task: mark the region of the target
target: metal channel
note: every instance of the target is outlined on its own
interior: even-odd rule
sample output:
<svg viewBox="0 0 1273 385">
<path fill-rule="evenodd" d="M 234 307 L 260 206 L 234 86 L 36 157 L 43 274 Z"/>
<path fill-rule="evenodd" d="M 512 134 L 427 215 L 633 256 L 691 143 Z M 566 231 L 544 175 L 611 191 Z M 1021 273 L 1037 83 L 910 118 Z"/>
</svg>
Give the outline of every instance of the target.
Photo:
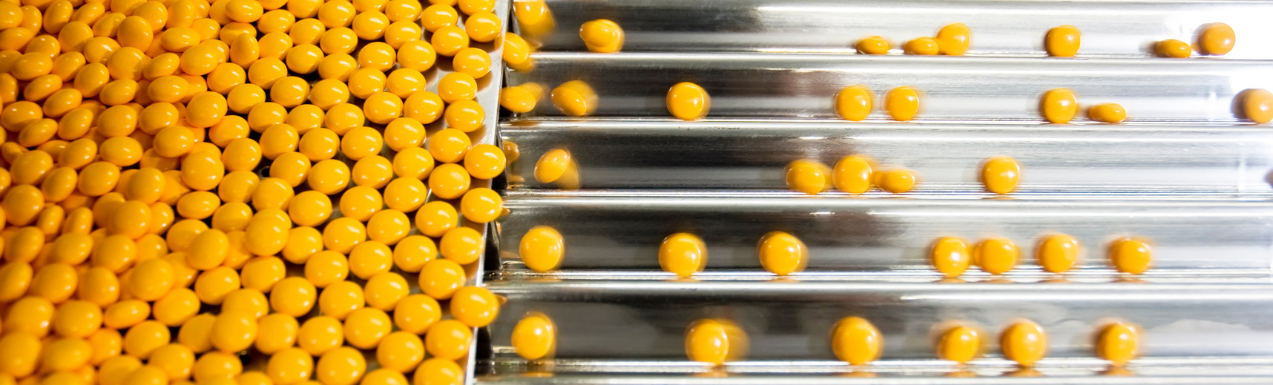
<svg viewBox="0 0 1273 385">
<path fill-rule="evenodd" d="M 876 94 L 876 112 L 869 118 L 884 119 L 883 96 L 889 89 L 910 85 L 921 93 L 919 120 L 1040 120 L 1039 99 L 1048 90 L 1067 87 L 1076 93 L 1081 108 L 1100 103 L 1119 103 L 1128 110 L 1128 121 L 1236 121 L 1234 96 L 1248 88 L 1273 88 L 1273 63 L 1264 61 L 1220 60 L 1017 58 L 730 53 L 629 53 L 607 54 L 542 52 L 533 55 L 537 68 L 528 72 L 509 71 L 507 84 L 539 83 L 548 91 L 567 81 L 582 80 L 598 94 L 595 116 L 647 116 L 670 117 L 665 104 L 667 89 L 678 82 L 696 82 L 711 95 L 711 116 L 750 117 L 834 117 L 833 98 L 844 86 L 865 85 Z M 527 116 L 557 116 L 562 115 L 546 98 Z"/>
<path fill-rule="evenodd" d="M 1141 237 L 1153 241 L 1155 269 L 1257 269 L 1268 277 L 1273 248 L 1273 230 L 1267 223 L 1273 215 L 1273 202 L 1224 200 L 1051 199 L 1045 200 L 981 199 L 856 199 L 841 197 L 753 197 L 743 194 L 704 196 L 673 191 L 638 197 L 596 192 L 572 196 L 545 196 L 532 193 L 510 193 L 504 205 L 513 213 L 500 221 L 503 270 L 525 269 L 517 254 L 522 235 L 535 226 L 551 226 L 562 234 L 566 247 L 562 269 L 584 269 L 605 275 L 603 270 L 636 269 L 659 271 L 658 248 L 663 238 L 678 232 L 691 232 L 702 238 L 708 247 L 707 272 L 739 270 L 762 272 L 756 250 L 759 239 L 769 231 L 787 231 L 809 245 L 809 271 L 838 272 L 929 270 L 928 247 L 941 236 L 957 236 L 972 242 L 991 236 L 1009 238 L 1021 248 L 1021 266 L 1029 271 L 1036 245 L 1049 234 L 1068 234 L 1082 242 L 1085 253 L 1080 269 L 1103 269 L 1109 266 L 1105 251 L 1111 241 L 1125 236 Z"/>
<path fill-rule="evenodd" d="M 584 22 L 605 18 L 617 22 L 625 31 L 624 51 L 683 51 L 854 52 L 853 45 L 859 39 L 879 35 L 889 40 L 898 54 L 903 43 L 914 38 L 934 36 L 941 27 L 953 23 L 964 23 L 973 31 L 969 55 L 1044 55 L 1044 37 L 1049 29 L 1061 25 L 1074 25 L 1083 32 L 1080 56 L 1152 56 L 1152 43 L 1166 38 L 1192 42 L 1200 29 L 1211 23 L 1224 22 L 1235 30 L 1238 42 L 1226 58 L 1273 59 L 1273 28 L 1262 15 L 1273 13 L 1273 3 L 1266 1 L 1043 1 L 1013 2 L 978 0 L 947 1 L 831 0 L 762 0 L 706 1 L 652 0 L 606 1 L 546 0 L 557 27 L 555 31 L 538 38 L 546 51 L 587 51 L 577 33 Z"/>
<path fill-rule="evenodd" d="M 745 360 L 797 362 L 807 360 L 834 361 L 829 336 L 834 324 L 843 317 L 860 316 L 872 322 L 883 334 L 882 364 L 894 360 L 935 360 L 934 347 L 942 332 L 958 324 L 981 330 L 986 357 L 998 357 L 997 335 L 1013 323 L 1026 318 L 1037 323 L 1047 332 L 1048 358 L 1094 357 L 1093 344 L 1101 328 L 1112 322 L 1129 322 L 1141 326 L 1143 357 L 1207 356 L 1273 356 L 1273 284 L 1162 284 L 1123 282 L 1096 284 L 907 283 L 767 281 L 763 282 L 691 281 L 488 281 L 489 289 L 510 299 L 502 310 L 503 316 L 489 327 L 496 356 L 513 357 L 509 337 L 521 315 L 536 311 L 552 318 L 558 329 L 556 359 L 682 360 L 685 353 L 684 331 L 694 321 L 706 318 L 730 319 L 746 332 L 750 353 Z"/>
<path fill-rule="evenodd" d="M 501 124 L 501 136 L 518 147 L 520 155 L 509 167 L 510 189 L 555 189 L 534 179 L 535 162 L 545 153 L 556 148 L 568 150 L 577 164 L 583 189 L 647 189 L 651 188 L 785 190 L 785 166 L 797 159 L 812 159 L 832 165 L 846 155 L 870 156 L 882 167 L 903 167 L 915 171 L 920 179 L 915 192 L 982 192 L 978 176 L 981 164 L 991 156 L 1011 156 L 1022 165 L 1020 192 L 1028 192 L 1202 192 L 1244 194 L 1266 194 L 1273 191 L 1269 183 L 1273 169 L 1273 131 L 1254 126 L 1192 124 L 1184 125 L 1067 125 L 1004 123 L 960 124 L 938 123 L 921 124 L 894 122 L 857 123 L 838 121 L 716 121 L 608 120 L 579 121 L 517 120 Z"/>
</svg>

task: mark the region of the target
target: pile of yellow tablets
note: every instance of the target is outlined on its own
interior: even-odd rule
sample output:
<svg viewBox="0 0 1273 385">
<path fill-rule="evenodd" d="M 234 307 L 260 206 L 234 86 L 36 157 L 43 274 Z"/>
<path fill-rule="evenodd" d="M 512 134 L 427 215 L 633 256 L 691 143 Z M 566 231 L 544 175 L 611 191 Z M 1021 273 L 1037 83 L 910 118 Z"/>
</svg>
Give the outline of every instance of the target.
<svg viewBox="0 0 1273 385">
<path fill-rule="evenodd" d="M 330 0 L 27 0 L 0 3 L 0 180 L 0 253 L 0 384 L 125 385 L 184 383 L 296 384 L 316 381 L 326 385 L 375 384 L 446 384 L 463 383 L 474 327 L 486 326 L 498 315 L 499 299 L 484 288 L 463 286 L 484 252 L 483 228 L 504 212 L 500 195 L 479 185 L 501 174 L 507 161 L 500 147 L 471 143 L 482 136 L 487 114 L 475 100 L 481 80 L 493 71 L 488 49 L 507 44 L 492 0 Z M 437 94 L 426 90 L 427 76 L 439 75 Z M 430 135 L 425 126 L 440 120 L 448 127 Z M 450 72 L 434 69 L 436 62 L 449 62 Z"/>
</svg>

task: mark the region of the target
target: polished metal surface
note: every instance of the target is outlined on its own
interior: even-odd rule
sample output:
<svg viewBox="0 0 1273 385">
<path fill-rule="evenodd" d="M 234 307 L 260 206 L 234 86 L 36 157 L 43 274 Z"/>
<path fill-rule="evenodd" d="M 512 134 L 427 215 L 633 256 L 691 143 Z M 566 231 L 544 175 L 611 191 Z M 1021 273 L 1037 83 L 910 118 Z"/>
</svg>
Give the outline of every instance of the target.
<svg viewBox="0 0 1273 385">
<path fill-rule="evenodd" d="M 589 117 L 564 117 L 546 94 L 531 113 L 505 115 L 498 137 L 518 149 L 506 172 L 505 215 L 492 228 L 498 255 L 488 255 L 486 287 L 507 299 L 499 318 L 485 330 L 489 349 L 478 361 L 479 384 L 1228 384 L 1273 382 L 1273 130 L 1239 119 L 1235 97 L 1249 88 L 1273 88 L 1273 1 L 841 0 L 544 0 L 557 27 L 550 35 L 527 36 L 537 46 L 532 70 L 506 72 L 508 85 L 536 83 L 547 92 L 568 81 L 585 81 L 598 95 L 595 112 Z M 786 190 L 784 168 L 793 160 L 812 159 L 831 165 L 846 155 L 870 156 L 880 168 L 914 169 L 921 181 L 913 192 L 897 195 L 874 191 L 858 196 L 833 191 L 811 196 Z M 1016 269 L 996 277 L 974 267 L 957 279 L 945 279 L 929 266 L 929 246 L 942 236 L 959 236 L 972 243 L 993 236 L 1010 238 L 1021 250 Z M 685 329 L 704 317 L 732 320 L 749 335 L 750 356 L 716 367 L 686 358 Z M 847 316 L 864 316 L 884 334 L 883 357 L 862 367 L 835 360 L 828 343 L 832 324 Z M 1224 21 L 1237 31 L 1237 47 L 1226 57 L 1152 58 L 1152 43 L 1166 38 L 1191 42 L 1201 26 Z M 788 231 L 809 246 L 808 269 L 780 279 L 760 267 L 756 249 L 760 236 L 774 230 Z M 699 235 L 709 248 L 707 269 L 687 279 L 660 270 L 657 247 L 667 235 L 684 231 Z M 1048 335 L 1048 355 L 1033 368 L 1023 368 L 1000 355 L 999 333 L 1024 318 L 1038 323 Z M 900 44 L 955 22 L 968 24 L 974 36 L 967 57 L 900 56 Z M 525 361 L 511 344 L 513 325 L 532 311 L 551 317 L 558 330 L 555 357 Z M 521 237 L 534 226 L 553 226 L 565 239 L 564 261 L 558 270 L 532 272 L 519 259 Z M 1095 336 L 1112 321 L 1140 325 L 1140 355 L 1124 368 L 1112 368 L 1094 353 Z M 982 331 L 982 355 L 965 366 L 938 359 L 933 348 L 940 333 L 959 323 Z M 665 103 L 668 87 L 683 81 L 698 83 L 712 96 L 707 120 L 688 122 L 672 120 Z M 1070 234 L 1083 244 L 1076 269 L 1058 275 L 1038 268 L 1034 250 L 1044 236 Z M 1136 277 L 1113 270 L 1108 261 L 1109 242 L 1128 235 L 1150 241 L 1154 266 Z M 993 156 L 1013 156 L 1023 167 L 1018 191 L 1006 197 L 985 193 L 978 176 L 982 162 Z M 626 32 L 622 54 L 587 53 L 577 32 L 581 23 L 600 18 L 615 20 Z M 569 151 L 579 174 L 578 191 L 535 181 L 537 159 L 553 148 Z M 832 110 L 835 93 L 849 85 L 865 85 L 875 93 L 874 111 L 865 122 L 842 122 Z M 1081 108 L 1072 125 L 1042 124 L 1040 96 L 1057 87 L 1074 90 Z M 1043 37 L 1048 29 L 1067 23 L 1084 31 L 1078 58 L 1044 58 Z M 895 122 L 883 111 L 884 94 L 902 85 L 921 91 L 920 114 L 915 122 Z M 1085 116 L 1088 106 L 1117 102 L 1129 111 L 1125 125 L 1096 124 Z M 889 56 L 852 54 L 854 41 L 876 34 L 894 43 Z"/>
<path fill-rule="evenodd" d="M 1141 351 L 1144 357 L 1206 356 L 1273 356 L 1273 284 L 1161 284 L 1137 282 L 1025 284 L 985 283 L 932 283 L 808 282 L 780 279 L 761 282 L 702 281 L 488 281 L 488 289 L 509 299 L 499 319 L 489 327 L 495 353 L 516 357 L 508 347 L 512 329 L 522 314 L 534 311 L 550 316 L 558 327 L 557 359 L 681 360 L 685 353 L 684 330 L 697 319 L 727 318 L 746 331 L 750 353 L 746 360 L 771 361 L 835 360 L 828 337 L 836 321 L 849 316 L 861 316 L 876 325 L 883 337 L 881 362 L 903 359 L 934 359 L 934 345 L 942 332 L 957 324 L 982 330 L 986 357 L 998 357 L 997 334 L 1013 323 L 1025 319 L 1038 323 L 1047 333 L 1048 357 L 1093 357 L 1093 342 L 1103 326 L 1113 322 L 1131 322 L 1143 328 Z"/>
<path fill-rule="evenodd" d="M 1273 228 L 1267 224 L 1273 215 L 1273 202 L 1224 200 L 1146 201 L 1125 198 L 1024 200 L 1000 199 L 856 199 L 843 196 L 805 197 L 694 196 L 687 192 L 669 191 L 663 194 L 635 197 L 617 193 L 597 193 L 569 196 L 544 196 L 533 193 L 509 193 L 504 205 L 512 212 L 500 221 L 503 270 L 525 269 L 517 254 L 522 235 L 535 226 L 551 226 L 562 234 L 566 245 L 562 268 L 603 270 L 620 269 L 659 270 L 658 247 L 663 238 L 680 231 L 696 234 L 709 246 L 707 272 L 726 270 L 761 271 L 756 250 L 760 238 L 769 231 L 786 231 L 809 245 L 809 271 L 855 272 L 906 269 L 929 271 L 928 247 L 941 236 L 957 236 L 972 242 L 995 235 L 1013 240 L 1022 251 L 1021 265 L 1032 265 L 1035 245 L 1050 234 L 1069 234 L 1081 242 L 1086 255 L 1079 265 L 1083 270 L 1109 267 L 1105 251 L 1111 241 L 1125 236 L 1144 237 L 1154 244 L 1154 269 L 1261 269 L 1267 275 L 1273 250 Z"/>
<path fill-rule="evenodd" d="M 920 179 L 916 192 L 983 192 L 978 175 L 982 163 L 991 156 L 1011 156 L 1022 165 L 1020 192 L 1152 192 L 1157 191 L 1262 194 L 1273 192 L 1269 182 L 1273 168 L 1273 132 L 1260 127 L 1205 124 L 1175 125 L 1067 125 L 1004 123 L 977 124 L 819 121 L 745 121 L 713 120 L 698 122 L 605 119 L 580 121 L 518 120 L 502 123 L 501 134 L 505 141 L 516 143 L 521 155 L 509 168 L 509 175 L 517 177 L 512 189 L 555 189 L 539 182 L 533 177 L 536 159 L 552 149 L 568 149 L 578 166 L 582 189 L 785 189 L 785 166 L 794 160 L 811 159 L 832 165 L 846 155 L 873 157 L 882 167 L 903 167 L 915 171 Z"/>
<path fill-rule="evenodd" d="M 608 54 L 541 52 L 533 55 L 537 66 L 532 72 L 509 71 L 507 84 L 540 83 L 548 90 L 568 81 L 581 80 L 589 84 L 599 96 L 595 116 L 649 116 L 670 117 L 665 105 L 667 90 L 678 82 L 696 82 L 711 95 L 711 116 L 750 117 L 809 117 L 834 118 L 833 98 L 844 86 L 865 85 L 877 94 L 875 119 L 887 118 L 882 109 L 884 93 L 898 86 L 911 86 L 922 93 L 918 119 L 1013 120 L 1042 121 L 1037 108 L 1042 94 L 1054 88 L 1073 89 L 1082 108 L 1099 103 L 1119 103 L 1128 110 L 1129 121 L 1235 121 L 1233 96 L 1248 88 L 1273 88 L 1273 62 L 1241 60 L 1089 59 L 887 56 L 804 54 L 720 53 L 628 53 Z M 557 116 L 562 114 L 546 99 L 527 115 Z"/>
<path fill-rule="evenodd" d="M 963 22 L 973 31 L 969 55 L 1044 55 L 1044 37 L 1049 29 L 1061 25 L 1074 25 L 1083 32 L 1080 56 L 1124 55 L 1151 56 L 1153 42 L 1170 38 L 1192 42 L 1199 30 L 1210 23 L 1223 22 L 1235 29 L 1238 44 L 1226 58 L 1273 59 L 1273 26 L 1265 20 L 1273 10 L 1273 1 L 1003 1 L 971 0 L 942 1 L 838 0 L 702 0 L 696 1 L 662 0 L 590 1 L 569 0 L 546 0 L 558 28 L 541 40 L 546 51 L 586 51 L 578 33 L 581 23 L 602 18 L 616 21 L 625 31 L 624 51 L 750 51 L 773 52 L 852 52 L 856 40 L 877 35 L 889 40 L 898 54 L 903 43 L 917 37 L 932 37 L 944 25 Z"/>
</svg>

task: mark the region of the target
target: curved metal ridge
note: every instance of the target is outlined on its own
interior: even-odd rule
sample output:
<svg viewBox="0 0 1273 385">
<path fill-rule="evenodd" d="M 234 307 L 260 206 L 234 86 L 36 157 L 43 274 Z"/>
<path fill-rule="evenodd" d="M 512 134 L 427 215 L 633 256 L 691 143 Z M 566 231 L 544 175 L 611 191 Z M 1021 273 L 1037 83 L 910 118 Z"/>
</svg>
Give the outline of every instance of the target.
<svg viewBox="0 0 1273 385">
<path fill-rule="evenodd" d="M 708 2 L 686 2 L 675 0 L 600 1 L 546 0 L 558 29 L 542 39 L 544 51 L 586 51 L 577 31 L 583 22 L 604 17 L 620 24 L 625 32 L 624 51 L 681 51 L 854 52 L 853 45 L 859 39 L 875 35 L 889 39 L 898 54 L 903 43 L 917 37 L 932 37 L 944 24 L 965 23 L 972 31 L 972 42 L 968 55 L 1044 55 L 1044 36 L 1049 28 L 1068 24 L 1076 26 L 1084 33 L 1080 55 L 1152 55 L 1152 42 L 1164 39 L 1192 40 L 1201 26 L 1222 21 L 1235 29 L 1238 43 L 1227 58 L 1273 58 L 1273 53 L 1265 49 L 1273 39 L 1273 30 L 1261 16 L 1273 12 L 1273 3 L 1266 1 L 1053 1 L 1008 2 L 981 0 L 944 1 L 832 0 L 807 0 L 796 2 L 777 0 L 743 0 Z"/>
<path fill-rule="evenodd" d="M 1130 121 L 1188 120 L 1193 121 L 1234 121 L 1234 96 L 1248 88 L 1273 88 L 1273 61 L 1219 60 L 1014 58 L 731 53 L 628 53 L 606 54 L 540 52 L 532 55 L 537 67 L 529 72 L 509 71 L 507 84 L 541 83 L 547 91 L 567 81 L 578 80 L 588 83 L 598 96 L 595 116 L 669 116 L 664 102 L 669 86 L 684 81 L 699 83 L 711 96 L 711 116 L 754 117 L 834 117 L 832 96 L 848 85 L 865 85 L 877 95 L 875 118 L 884 118 L 882 95 L 894 87 L 909 86 L 921 92 L 919 120 L 1014 119 L 1039 119 L 1039 97 L 1054 88 L 1072 88 L 1083 107 L 1098 103 L 1118 103 L 1126 108 Z M 528 115 L 562 115 L 547 99 Z"/>
</svg>

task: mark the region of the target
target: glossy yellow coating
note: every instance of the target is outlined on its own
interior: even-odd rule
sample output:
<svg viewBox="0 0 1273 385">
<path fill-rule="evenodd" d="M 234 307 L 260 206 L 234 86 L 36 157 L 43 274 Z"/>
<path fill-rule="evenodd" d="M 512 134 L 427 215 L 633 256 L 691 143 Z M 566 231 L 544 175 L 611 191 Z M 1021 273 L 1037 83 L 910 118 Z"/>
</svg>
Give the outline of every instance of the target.
<svg viewBox="0 0 1273 385">
<path fill-rule="evenodd" d="M 944 26 L 940 29 L 934 38 L 938 46 L 940 54 L 945 55 L 960 56 L 965 54 L 969 47 L 971 40 L 971 31 L 964 23 L 955 23 Z"/>
<path fill-rule="evenodd" d="M 552 357 L 555 352 L 557 336 L 557 327 L 548 316 L 537 312 L 532 312 L 523 317 L 514 327 L 510 340 L 517 354 L 525 359 L 534 360 Z"/>
<path fill-rule="evenodd" d="M 435 259 L 425 264 L 422 268 L 419 275 L 419 285 L 424 294 L 439 300 L 449 299 L 454 293 L 465 281 L 466 275 L 462 267 L 454 261 L 443 259 Z"/>
<path fill-rule="evenodd" d="M 808 248 L 801 240 L 790 234 L 780 231 L 776 231 L 765 234 L 760 240 L 758 246 L 758 253 L 761 264 L 764 269 L 779 276 L 783 276 L 802 271 L 808 263 Z"/>
<path fill-rule="evenodd" d="M 1038 263 L 1044 270 L 1055 273 L 1063 273 L 1069 271 L 1077 264 L 1080 254 L 1082 246 L 1078 240 L 1071 236 L 1063 234 L 1058 234 L 1044 238 L 1039 244 L 1036 250 L 1036 259 Z"/>
<path fill-rule="evenodd" d="M 748 339 L 745 332 L 733 322 L 722 319 L 704 319 L 693 323 L 686 329 L 685 344 L 686 355 L 690 360 L 718 366 L 730 361 L 739 360 L 745 357 L 748 351 Z"/>
<path fill-rule="evenodd" d="M 1048 31 L 1045 38 L 1045 47 L 1048 54 L 1054 57 L 1072 57 L 1076 55 L 1081 43 L 1081 32 L 1075 27 L 1071 25 L 1065 25 L 1053 28 Z"/>
<path fill-rule="evenodd" d="M 1168 39 L 1157 42 L 1155 46 L 1155 51 L 1159 56 L 1167 58 L 1186 58 L 1192 55 L 1192 47 L 1187 43 L 1183 41 L 1174 39 Z"/>
<path fill-rule="evenodd" d="M 1127 117 L 1127 112 L 1121 105 L 1113 103 L 1105 103 L 1090 107 L 1088 111 L 1089 118 L 1095 121 L 1114 124 L 1123 122 Z"/>
<path fill-rule="evenodd" d="M 586 22 L 581 25 L 579 33 L 580 37 L 589 51 L 600 53 L 612 53 L 620 51 L 625 39 L 624 32 L 620 26 L 613 21 L 605 19 L 599 19 Z"/>
<path fill-rule="evenodd" d="M 837 162 L 831 172 L 831 180 L 836 189 L 851 194 L 862 194 L 869 190 L 873 184 L 873 160 L 860 156 L 846 156 Z"/>
<path fill-rule="evenodd" d="M 837 358 L 853 365 L 862 365 L 867 364 L 879 358 L 882 353 L 883 338 L 879 330 L 867 320 L 859 317 L 848 317 L 838 321 L 831 332 L 831 348 Z"/>
<path fill-rule="evenodd" d="M 873 107 L 873 102 L 874 96 L 870 89 L 864 86 L 858 85 L 852 85 L 844 88 L 836 95 L 834 105 L 837 115 L 842 119 L 852 121 L 860 121 L 865 119 L 870 113 Z"/>
<path fill-rule="evenodd" d="M 428 331 L 425 338 L 425 346 L 429 356 L 434 357 L 455 360 L 467 355 L 473 336 L 470 327 L 456 320 L 443 320 L 433 325 Z"/>
<path fill-rule="evenodd" d="M 905 53 L 911 55 L 935 55 L 939 53 L 939 43 L 935 38 L 922 37 L 907 42 L 904 46 Z"/>
<path fill-rule="evenodd" d="M 1198 37 L 1197 42 L 1197 48 L 1199 52 L 1205 55 L 1224 55 L 1230 52 L 1233 48 L 1236 42 L 1236 38 L 1235 31 L 1228 25 L 1224 23 L 1212 23 L 1205 28 Z"/>
<path fill-rule="evenodd" d="M 1095 352 L 1098 357 L 1109 361 L 1116 367 L 1122 366 L 1138 356 L 1140 351 L 1140 328 L 1136 325 L 1124 323 L 1113 323 L 1102 329 L 1097 338 Z"/>
<path fill-rule="evenodd" d="M 1011 193 L 1015 191 L 1020 178 L 1020 166 L 1013 158 L 1002 156 L 991 158 L 984 162 L 982 166 L 980 178 L 986 190 L 992 193 L 1003 195 Z"/>
<path fill-rule="evenodd" d="M 419 294 L 414 294 L 401 299 L 393 310 L 394 325 L 401 331 L 419 335 L 424 333 L 430 327 L 441 319 L 441 308 L 437 301 L 427 295 Z"/>
<path fill-rule="evenodd" d="M 899 194 L 911 191 L 919 181 L 917 174 L 910 170 L 899 168 L 893 168 L 889 169 L 881 170 L 873 172 L 873 182 L 883 190 L 890 193 Z"/>
<path fill-rule="evenodd" d="M 666 102 L 668 110 L 676 118 L 689 121 L 702 119 L 707 115 L 710 108 L 710 97 L 706 90 L 696 84 L 687 82 L 682 82 L 671 87 L 667 93 Z"/>
<path fill-rule="evenodd" d="M 890 48 L 890 42 L 879 36 L 873 36 L 859 40 L 855 45 L 855 47 L 859 53 L 873 55 L 880 55 L 887 54 Z"/>
<path fill-rule="evenodd" d="M 664 271 L 670 272 L 682 277 L 687 277 L 704 269 L 707 263 L 708 251 L 705 243 L 695 235 L 688 233 L 676 233 L 665 238 L 659 248 L 658 258 L 660 265 Z"/>
<path fill-rule="evenodd" d="M 366 362 L 360 351 L 350 347 L 341 347 L 322 353 L 315 367 L 316 376 L 323 385 L 352 385 L 358 382 L 366 373 Z"/>
<path fill-rule="evenodd" d="M 789 189 L 811 195 L 817 194 L 821 192 L 829 190 L 832 186 L 831 181 L 832 170 L 824 164 L 816 161 L 808 160 L 797 160 L 788 165 L 786 171 L 786 183 Z"/>
<path fill-rule="evenodd" d="M 523 262 L 528 268 L 540 272 L 546 272 L 556 268 L 561 264 L 565 251 L 564 239 L 560 233 L 552 227 L 544 226 L 537 226 L 528 231 L 522 238 L 519 245 L 519 254 Z"/>
<path fill-rule="evenodd" d="M 981 241 L 975 246 L 972 254 L 974 263 L 983 270 L 992 274 L 1003 274 L 1013 269 L 1017 263 L 1019 252 L 1018 248 L 1015 243 L 1005 238 L 989 238 Z"/>
<path fill-rule="evenodd" d="M 1009 326 L 1000 336 L 1000 345 L 1004 357 L 1015 362 L 1024 367 L 1030 367 L 1045 356 L 1047 352 L 1047 339 L 1043 329 L 1036 323 L 1029 321 L 1020 321 Z"/>
<path fill-rule="evenodd" d="M 908 121 L 913 119 L 918 113 L 920 109 L 920 94 L 915 90 L 910 87 L 898 87 L 889 91 L 885 97 L 885 109 L 892 119 L 900 121 Z"/>
<path fill-rule="evenodd" d="M 956 237 L 943 237 L 934 242 L 930 248 L 930 260 L 934 268 L 945 277 L 952 278 L 962 275 L 967 269 L 970 263 L 973 258 L 966 241 Z"/>
<path fill-rule="evenodd" d="M 1259 124 L 1267 123 L 1273 120 L 1273 92 L 1263 89 L 1248 89 L 1239 94 L 1241 105 L 1241 110 L 1243 117 Z"/>
<path fill-rule="evenodd" d="M 310 354 L 299 348 L 285 348 L 275 353 L 269 358 L 266 369 L 267 376 L 274 384 L 286 385 L 302 383 L 312 375 L 314 366 L 313 358 Z"/>
<path fill-rule="evenodd" d="M 555 107 L 564 114 L 577 117 L 590 115 L 596 110 L 598 99 L 597 95 L 591 87 L 582 81 L 574 80 L 562 84 L 556 88 L 551 93 L 551 99 Z"/>
<path fill-rule="evenodd" d="M 938 358 L 959 363 L 964 364 L 976 358 L 980 354 L 981 346 L 981 333 L 975 329 L 965 326 L 955 326 L 942 333 L 937 345 L 936 351 Z"/>
<path fill-rule="evenodd" d="M 1062 88 L 1060 89 L 1054 89 L 1046 92 L 1041 99 L 1039 108 L 1044 118 L 1048 121 L 1055 124 L 1063 124 L 1067 123 L 1074 118 L 1078 110 L 1078 105 L 1075 94 L 1071 90 Z"/>
<path fill-rule="evenodd" d="M 1124 273 L 1135 274 L 1141 274 L 1148 270 L 1152 263 L 1152 245 L 1146 240 L 1137 238 L 1125 237 L 1116 240 L 1109 245 L 1109 256 L 1111 265 L 1117 270 Z"/>
</svg>

